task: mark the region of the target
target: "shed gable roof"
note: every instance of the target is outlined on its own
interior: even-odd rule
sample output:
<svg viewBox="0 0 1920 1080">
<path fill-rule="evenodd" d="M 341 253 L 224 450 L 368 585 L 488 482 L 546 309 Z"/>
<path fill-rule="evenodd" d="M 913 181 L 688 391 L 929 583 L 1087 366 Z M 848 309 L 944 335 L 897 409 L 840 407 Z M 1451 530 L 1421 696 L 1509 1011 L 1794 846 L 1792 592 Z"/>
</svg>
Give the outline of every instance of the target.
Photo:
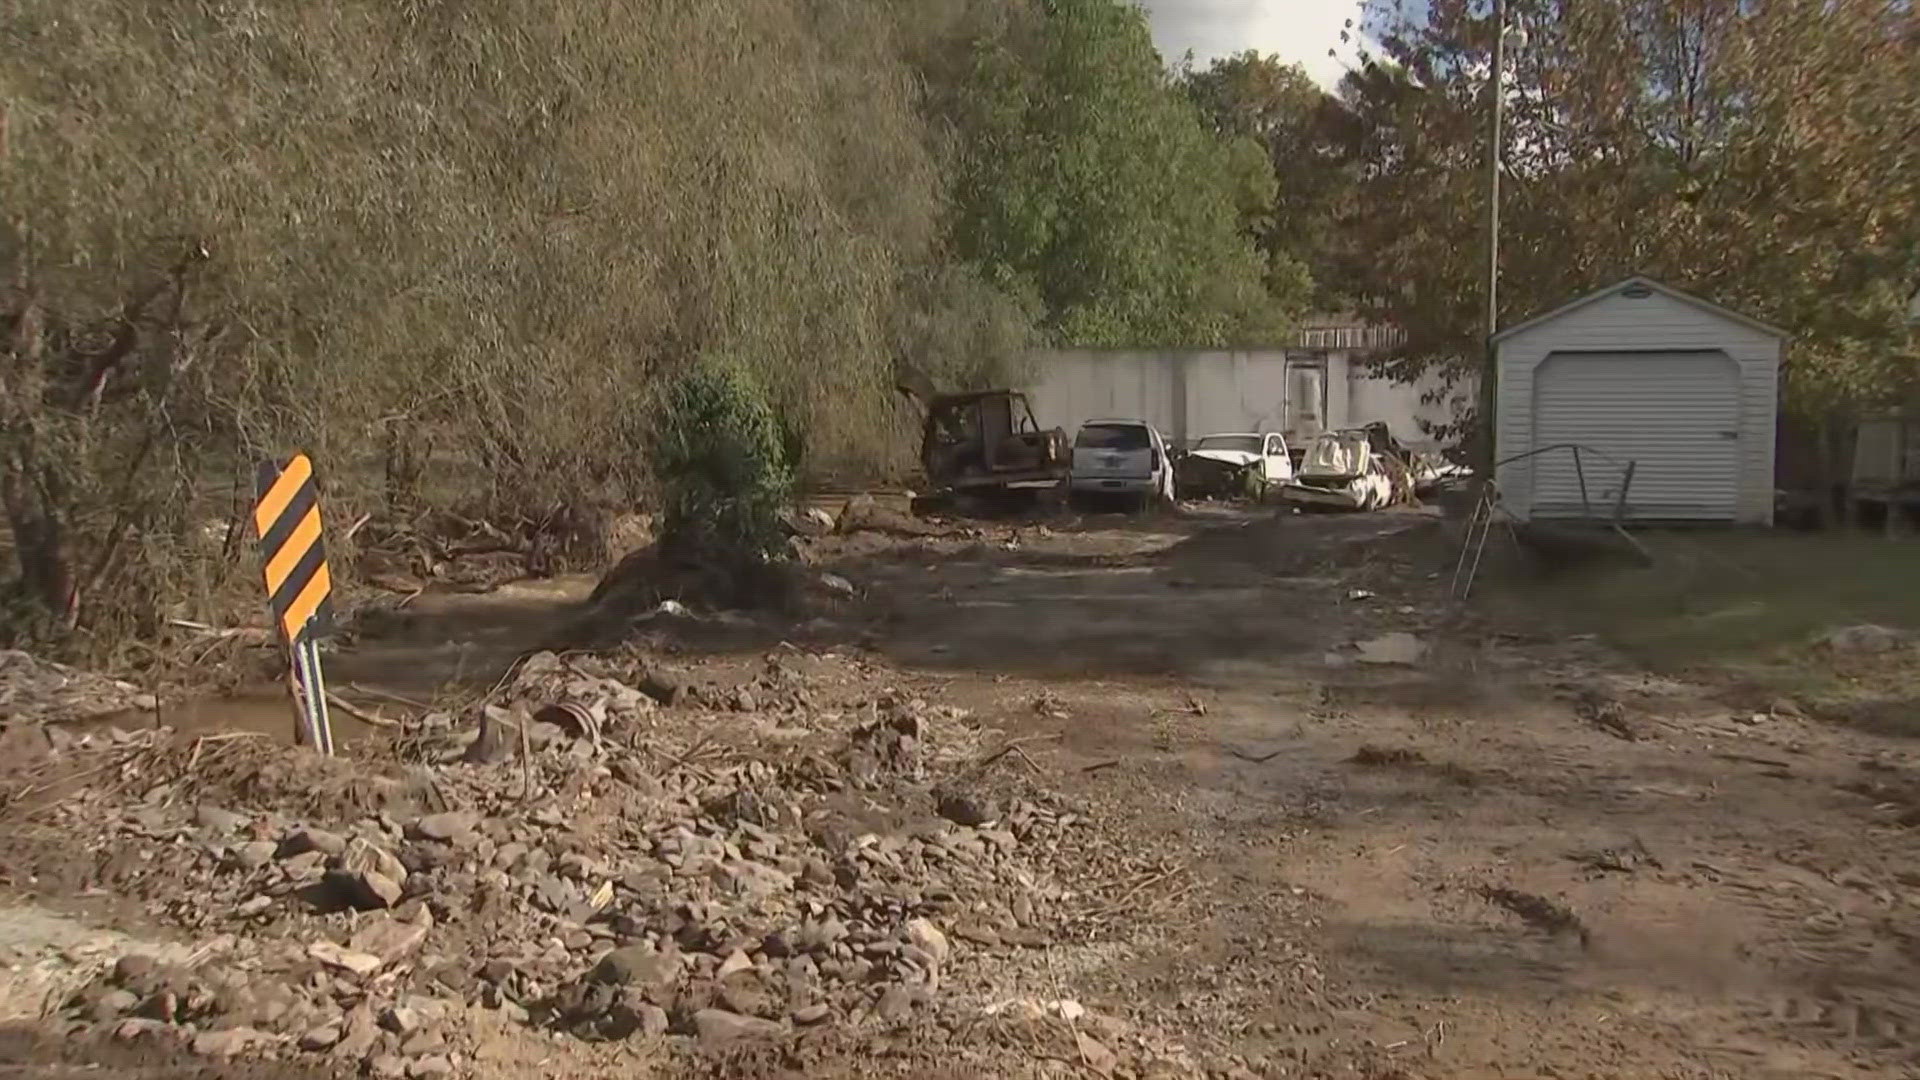
<svg viewBox="0 0 1920 1080">
<path fill-rule="evenodd" d="M 1632 276 L 1583 296 L 1497 333 L 1492 340 L 1497 343 L 1616 295 L 1633 286 L 1640 286 L 1721 318 L 1782 339 L 1789 336 L 1785 330 L 1643 276 Z"/>
</svg>

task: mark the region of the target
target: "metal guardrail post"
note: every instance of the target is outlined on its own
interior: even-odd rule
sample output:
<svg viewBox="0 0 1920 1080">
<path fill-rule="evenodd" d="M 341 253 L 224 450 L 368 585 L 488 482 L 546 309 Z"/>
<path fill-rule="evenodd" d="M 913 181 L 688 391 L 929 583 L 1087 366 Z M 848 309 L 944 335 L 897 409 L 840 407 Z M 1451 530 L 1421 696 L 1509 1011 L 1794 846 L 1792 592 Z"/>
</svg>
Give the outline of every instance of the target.
<svg viewBox="0 0 1920 1080">
<path fill-rule="evenodd" d="M 1616 501 L 1614 511 L 1614 521 L 1617 526 L 1624 520 L 1624 512 L 1629 491 L 1635 472 L 1637 461 L 1629 461 L 1624 470 L 1620 489 Z"/>
<path fill-rule="evenodd" d="M 1582 497 L 1583 511 L 1583 516 L 1588 519 L 1593 518 L 1591 503 L 1586 481 L 1580 447 L 1576 444 L 1571 446 L 1572 453 Z"/>
</svg>

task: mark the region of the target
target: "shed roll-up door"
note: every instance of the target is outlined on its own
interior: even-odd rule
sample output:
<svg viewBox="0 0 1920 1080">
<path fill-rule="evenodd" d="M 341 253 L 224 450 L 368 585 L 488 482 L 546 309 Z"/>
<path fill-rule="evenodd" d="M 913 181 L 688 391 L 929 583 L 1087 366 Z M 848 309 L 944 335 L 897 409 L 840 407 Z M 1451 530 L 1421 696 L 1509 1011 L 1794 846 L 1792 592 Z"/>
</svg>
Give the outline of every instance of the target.
<svg viewBox="0 0 1920 1080">
<path fill-rule="evenodd" d="M 1595 515 L 1610 515 L 1620 491 L 1626 461 L 1636 462 L 1626 499 L 1627 517 L 1644 520 L 1731 520 L 1737 515 L 1741 449 L 1738 367 L 1723 353 L 1558 353 L 1548 357 L 1535 372 L 1535 448 L 1574 443 L 1599 453 L 1582 452 L 1578 469 L 1570 451 L 1551 450 L 1535 457 L 1531 513 L 1536 517 L 1579 517 L 1591 506 Z M 1582 472 L 1587 499 L 1582 499 Z"/>
</svg>

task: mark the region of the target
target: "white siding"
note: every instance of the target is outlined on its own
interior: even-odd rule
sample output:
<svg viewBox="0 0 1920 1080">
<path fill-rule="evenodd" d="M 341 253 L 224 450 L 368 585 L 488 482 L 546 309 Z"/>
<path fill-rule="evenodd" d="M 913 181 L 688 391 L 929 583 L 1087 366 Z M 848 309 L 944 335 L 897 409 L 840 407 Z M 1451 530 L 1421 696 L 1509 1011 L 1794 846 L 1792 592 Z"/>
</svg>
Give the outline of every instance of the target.
<svg viewBox="0 0 1920 1080">
<path fill-rule="evenodd" d="M 1036 420 L 1044 427 L 1059 426 L 1071 436 L 1085 420 L 1104 417 L 1144 419 L 1172 439 L 1184 420 L 1184 390 L 1177 367 L 1156 353 L 1064 351 L 1039 354 L 1034 360 L 1035 383 L 1028 390 Z"/>
<path fill-rule="evenodd" d="M 1423 425 L 1455 424 L 1472 409 L 1478 380 L 1463 381 L 1449 387 L 1440 374 L 1430 371 L 1413 382 L 1398 382 L 1368 374 L 1361 367 L 1348 382 L 1347 410 L 1336 427 L 1358 426 L 1383 420 L 1395 436 L 1408 445 L 1420 448 L 1437 448 L 1437 443 L 1427 434 Z"/>
<path fill-rule="evenodd" d="M 1531 503 L 1533 517 L 1588 517 L 1623 504 L 1627 516 L 1663 520 L 1729 521 L 1737 518 L 1740 481 L 1738 367 L 1722 352 L 1689 353 L 1552 353 L 1536 371 L 1534 409 L 1537 444 L 1542 447 L 1573 445 L 1582 450 L 1548 451 L 1533 460 Z"/>
<path fill-rule="evenodd" d="M 1087 420 L 1102 417 L 1139 418 L 1154 424 L 1170 440 L 1189 441 L 1210 433 L 1286 431 L 1288 419 L 1288 352 L 1278 349 L 1243 351 L 1046 351 L 1033 355 L 1034 384 L 1028 388 L 1037 421 L 1046 426 L 1060 426 L 1070 433 Z M 1326 403 L 1325 427 L 1348 427 L 1383 419 L 1400 439 L 1419 446 L 1427 441 L 1419 422 L 1454 423 L 1461 402 L 1471 402 L 1472 386 L 1464 385 L 1434 404 L 1423 400 L 1424 393 L 1438 384 L 1431 379 L 1409 384 L 1371 375 L 1365 365 L 1338 350 L 1325 353 Z"/>
<path fill-rule="evenodd" d="M 1498 342 L 1498 398 L 1495 456 L 1504 460 L 1540 446 L 1536 381 L 1544 364 L 1556 354 L 1723 353 L 1737 368 L 1737 490 L 1729 502 L 1734 522 L 1768 524 L 1772 518 L 1780 339 L 1770 332 L 1701 304 L 1655 290 L 1645 297 L 1629 297 L 1616 288 L 1599 298 L 1521 329 Z M 1543 466 L 1538 457 L 1502 466 L 1499 477 L 1506 508 L 1523 520 L 1531 516 L 1535 482 Z M 1617 412 L 1617 404 L 1594 398 L 1596 438 L 1604 440 L 1604 426 Z M 1695 406 L 1702 427 L 1720 419 Z M 1645 407 L 1657 408 L 1658 389 L 1650 387 Z M 1619 444 L 1621 449 L 1631 451 L 1630 440 Z M 1652 507 L 1641 516 L 1655 517 Z"/>
</svg>

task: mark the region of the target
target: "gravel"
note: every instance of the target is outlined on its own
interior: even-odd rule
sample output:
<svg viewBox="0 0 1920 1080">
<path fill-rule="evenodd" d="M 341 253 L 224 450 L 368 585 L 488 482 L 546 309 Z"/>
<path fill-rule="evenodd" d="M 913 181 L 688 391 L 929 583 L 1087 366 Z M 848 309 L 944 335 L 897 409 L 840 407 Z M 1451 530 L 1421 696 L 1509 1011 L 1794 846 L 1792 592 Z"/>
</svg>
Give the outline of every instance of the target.
<svg viewBox="0 0 1920 1080">
<path fill-rule="evenodd" d="M 1006 737 L 979 727 L 965 713 L 860 681 L 839 701 L 770 656 L 766 674 L 741 694 L 654 693 L 623 683 L 609 664 L 539 654 L 488 700 L 461 714 L 430 714 L 348 762 L 242 740 L 203 746 L 149 731 L 141 790 L 95 784 L 63 803 L 52 826 L 87 846 L 135 852 L 105 884 L 205 943 L 190 970 L 128 955 L 68 1006 L 73 1023 L 143 1039 L 176 1027 L 203 1054 L 333 1059 L 377 1076 L 471 1075 L 476 1017 L 582 1039 L 664 1039 L 684 1053 L 793 1040 L 803 1032 L 934 1025 L 944 1038 L 970 1038 L 945 1001 L 954 988 L 1085 928 L 1068 902 L 1108 872 L 1114 844 L 1009 760 L 987 769 Z M 502 717 L 526 732 L 534 754 L 477 762 L 470 750 L 485 719 Z M 695 698 L 744 711 L 697 710 Z"/>
</svg>

